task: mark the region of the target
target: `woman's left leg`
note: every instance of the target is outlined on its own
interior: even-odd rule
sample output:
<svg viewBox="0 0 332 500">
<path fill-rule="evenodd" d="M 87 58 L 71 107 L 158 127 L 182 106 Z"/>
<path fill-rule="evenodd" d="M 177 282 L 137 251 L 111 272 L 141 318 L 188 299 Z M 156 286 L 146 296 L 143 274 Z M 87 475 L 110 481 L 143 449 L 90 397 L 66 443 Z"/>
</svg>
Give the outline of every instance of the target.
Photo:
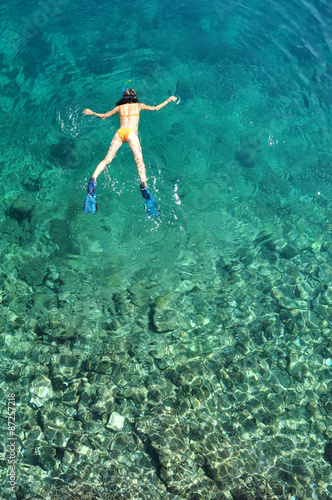
<svg viewBox="0 0 332 500">
<path fill-rule="evenodd" d="M 92 177 L 96 180 L 99 175 L 105 168 L 114 158 L 115 157 L 118 150 L 121 146 L 123 143 L 119 136 L 117 132 L 116 132 L 112 140 L 107 154 L 105 158 L 98 165 Z"/>
</svg>

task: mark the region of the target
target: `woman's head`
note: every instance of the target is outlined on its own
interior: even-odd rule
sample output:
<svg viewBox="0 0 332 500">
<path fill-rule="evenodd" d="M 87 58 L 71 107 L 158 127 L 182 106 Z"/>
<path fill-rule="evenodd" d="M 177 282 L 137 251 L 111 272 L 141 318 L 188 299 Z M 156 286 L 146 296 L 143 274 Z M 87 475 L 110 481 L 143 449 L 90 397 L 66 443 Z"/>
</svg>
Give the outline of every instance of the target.
<svg viewBox="0 0 332 500">
<path fill-rule="evenodd" d="M 139 102 L 137 98 L 137 94 L 135 90 L 130 88 L 128 88 L 123 91 L 122 98 L 121 100 L 117 102 L 117 106 L 124 104 L 131 103 L 135 103 Z"/>
</svg>

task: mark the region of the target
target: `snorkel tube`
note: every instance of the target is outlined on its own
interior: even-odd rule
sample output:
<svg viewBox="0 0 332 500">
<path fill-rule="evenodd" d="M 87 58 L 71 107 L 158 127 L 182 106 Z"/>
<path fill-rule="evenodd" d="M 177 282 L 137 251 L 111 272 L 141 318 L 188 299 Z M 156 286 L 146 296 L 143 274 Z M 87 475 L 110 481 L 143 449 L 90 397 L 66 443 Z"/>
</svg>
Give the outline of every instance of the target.
<svg viewBox="0 0 332 500">
<path fill-rule="evenodd" d="M 127 85 L 131 80 L 127 80 L 125 84 L 122 89 L 122 98 Z"/>
</svg>

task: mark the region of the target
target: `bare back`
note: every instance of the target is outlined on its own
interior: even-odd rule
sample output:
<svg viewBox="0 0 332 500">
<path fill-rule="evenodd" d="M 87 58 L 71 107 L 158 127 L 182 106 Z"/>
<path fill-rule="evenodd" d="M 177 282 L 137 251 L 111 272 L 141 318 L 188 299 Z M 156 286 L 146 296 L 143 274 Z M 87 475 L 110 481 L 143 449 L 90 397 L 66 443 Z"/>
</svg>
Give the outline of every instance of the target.
<svg viewBox="0 0 332 500">
<path fill-rule="evenodd" d="M 140 115 L 141 105 L 140 103 L 130 103 L 128 104 L 120 105 L 118 110 L 120 122 L 120 128 L 129 128 L 135 130 L 137 133 L 139 120 Z"/>
<path fill-rule="evenodd" d="M 120 123 L 120 128 L 128 128 L 138 131 L 138 126 L 140 115 L 140 111 L 143 110 L 156 111 L 160 109 L 165 106 L 168 102 L 176 100 L 176 97 L 170 97 L 168 100 L 162 103 L 157 106 L 150 106 L 143 103 L 130 103 L 118 106 L 111 113 L 113 114 L 117 112 L 119 113 Z"/>
</svg>

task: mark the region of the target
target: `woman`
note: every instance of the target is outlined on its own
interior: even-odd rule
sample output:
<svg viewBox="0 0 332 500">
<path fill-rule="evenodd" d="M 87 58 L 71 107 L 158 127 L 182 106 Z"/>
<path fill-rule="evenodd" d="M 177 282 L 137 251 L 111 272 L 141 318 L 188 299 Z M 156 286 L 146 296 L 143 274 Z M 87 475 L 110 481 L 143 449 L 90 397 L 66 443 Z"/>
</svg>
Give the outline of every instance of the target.
<svg viewBox="0 0 332 500">
<path fill-rule="evenodd" d="M 96 181 L 98 176 L 115 157 L 118 150 L 124 142 L 127 142 L 133 153 L 141 183 L 140 188 L 142 194 L 145 199 L 147 212 L 151 216 L 158 216 L 159 212 L 155 205 L 155 201 L 148 189 L 146 183 L 147 179 L 145 166 L 143 160 L 142 151 L 138 135 L 138 125 L 141 110 L 147 110 L 156 111 L 160 109 L 170 102 L 176 101 L 176 97 L 172 96 L 162 103 L 157 106 L 149 106 L 138 102 L 136 91 L 133 89 L 123 87 L 122 98 L 112 110 L 104 114 L 96 113 L 89 109 L 83 111 L 83 115 L 92 115 L 104 119 L 119 113 L 120 127 L 112 139 L 110 147 L 106 156 L 98 165 L 95 171 L 89 181 L 86 199 L 84 205 L 84 213 L 91 213 L 95 214 L 97 210 L 96 193 Z"/>
</svg>

